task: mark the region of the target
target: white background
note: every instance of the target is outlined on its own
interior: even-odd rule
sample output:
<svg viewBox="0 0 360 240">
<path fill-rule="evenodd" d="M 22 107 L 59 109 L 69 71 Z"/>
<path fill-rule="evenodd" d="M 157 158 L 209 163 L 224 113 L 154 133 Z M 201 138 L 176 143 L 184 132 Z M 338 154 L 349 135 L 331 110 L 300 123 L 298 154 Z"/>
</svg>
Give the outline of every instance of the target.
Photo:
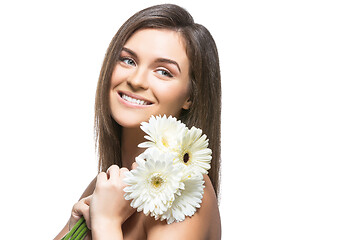
<svg viewBox="0 0 360 240">
<path fill-rule="evenodd" d="M 222 178 L 220 208 L 222 220 L 223 239 L 360 239 L 360 166 L 360 92 L 360 8 L 355 1 L 322 1 L 318 0 L 288 1 L 193 1 L 173 1 L 189 10 L 195 20 L 209 29 L 217 43 L 221 61 L 223 92 L 222 141 Z M 0 194 L 1 239 L 52 239 L 67 221 L 72 207 L 89 182 L 96 176 L 97 168 L 93 137 L 93 109 L 97 79 L 106 49 L 112 37 L 125 20 L 137 11 L 162 1 L 23 1 L 0 2 L 0 142 L 1 177 Z"/>
</svg>

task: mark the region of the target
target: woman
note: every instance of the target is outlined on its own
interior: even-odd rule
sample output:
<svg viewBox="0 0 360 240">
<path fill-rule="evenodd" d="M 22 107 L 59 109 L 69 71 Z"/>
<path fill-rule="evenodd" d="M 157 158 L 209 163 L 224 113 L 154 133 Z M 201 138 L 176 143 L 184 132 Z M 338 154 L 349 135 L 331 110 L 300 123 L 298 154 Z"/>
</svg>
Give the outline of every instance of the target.
<svg viewBox="0 0 360 240">
<path fill-rule="evenodd" d="M 126 21 L 113 38 L 107 51 L 100 74 L 96 95 L 95 110 L 95 130 L 99 161 L 99 173 L 82 195 L 79 202 L 74 205 L 70 219 L 64 228 L 55 239 L 61 239 L 74 225 L 81 216 L 85 217 L 87 225 L 91 230 L 86 239 L 220 239 L 221 233 L 220 219 L 217 201 L 220 157 L 220 128 L 221 94 L 219 61 L 215 42 L 206 28 L 194 22 L 190 14 L 180 6 L 165 4 L 151 7 L 138 12 Z M 204 176 L 205 186 L 201 207 L 192 217 L 187 217 L 183 222 L 168 224 L 164 221 L 157 220 L 133 209 L 124 198 L 124 173 L 133 167 L 134 159 L 143 151 L 136 146 L 144 140 L 144 134 L 139 127 L 141 122 L 148 121 L 151 115 L 157 116 L 163 114 L 175 116 L 189 127 L 194 126 L 201 128 L 210 140 L 209 146 L 212 150 L 212 160 L 209 175 Z"/>
</svg>

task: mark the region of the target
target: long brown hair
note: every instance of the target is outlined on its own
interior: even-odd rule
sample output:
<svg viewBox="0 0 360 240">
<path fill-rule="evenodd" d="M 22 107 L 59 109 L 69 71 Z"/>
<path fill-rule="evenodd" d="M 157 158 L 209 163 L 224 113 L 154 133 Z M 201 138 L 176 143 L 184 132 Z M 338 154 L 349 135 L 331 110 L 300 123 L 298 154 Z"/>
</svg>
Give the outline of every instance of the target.
<svg viewBox="0 0 360 240">
<path fill-rule="evenodd" d="M 133 33 L 140 29 L 151 28 L 172 30 L 180 33 L 185 41 L 187 54 L 190 62 L 190 69 L 191 91 L 190 96 L 192 103 L 189 110 L 183 110 L 179 119 L 189 127 L 195 126 L 202 129 L 209 139 L 209 146 L 212 150 L 212 160 L 209 175 L 217 195 L 218 191 L 220 168 L 220 149 L 221 91 L 220 71 L 218 54 L 216 45 L 210 33 L 204 26 L 195 23 L 191 15 L 184 9 L 176 5 L 170 4 L 163 4 L 150 7 L 138 12 L 128 19 L 120 28 L 113 38 L 108 48 L 104 59 L 99 78 L 97 87 L 95 105 L 95 137 L 99 158 L 99 171 L 105 170 L 114 163 L 122 167 L 121 154 L 121 136 L 122 128 L 111 116 L 109 100 L 110 82 L 112 73 L 121 51 L 127 40 L 131 37 Z"/>
</svg>

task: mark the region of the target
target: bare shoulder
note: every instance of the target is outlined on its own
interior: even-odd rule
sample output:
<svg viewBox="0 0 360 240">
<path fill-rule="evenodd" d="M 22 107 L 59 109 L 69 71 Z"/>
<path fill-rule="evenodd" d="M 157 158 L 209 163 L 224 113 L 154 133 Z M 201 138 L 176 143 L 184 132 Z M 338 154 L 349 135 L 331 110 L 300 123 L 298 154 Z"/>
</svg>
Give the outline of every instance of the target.
<svg viewBox="0 0 360 240">
<path fill-rule="evenodd" d="M 91 195 L 91 193 L 92 195 L 95 189 L 97 177 L 95 177 L 90 183 L 85 190 L 81 196 L 80 199 L 84 198 Z"/>
<path fill-rule="evenodd" d="M 187 217 L 183 222 L 168 224 L 164 221 L 155 221 L 154 218 L 147 217 L 145 226 L 147 234 L 149 240 L 156 239 L 160 240 L 163 239 L 186 239 L 190 240 L 194 239 L 199 240 L 203 239 L 210 240 L 216 240 L 221 239 L 221 223 L 217 200 L 213 186 L 208 176 L 204 175 L 205 184 L 204 193 L 200 209 L 191 217 Z"/>
</svg>

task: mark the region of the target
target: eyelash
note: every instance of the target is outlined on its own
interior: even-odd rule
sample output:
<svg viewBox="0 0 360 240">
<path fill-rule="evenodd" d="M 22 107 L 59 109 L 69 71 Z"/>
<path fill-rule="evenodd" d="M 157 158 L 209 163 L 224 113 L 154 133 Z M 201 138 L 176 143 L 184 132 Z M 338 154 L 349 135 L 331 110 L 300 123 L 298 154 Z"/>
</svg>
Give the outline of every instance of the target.
<svg viewBox="0 0 360 240">
<path fill-rule="evenodd" d="M 120 61 L 125 63 L 125 64 L 133 66 L 134 64 L 136 67 L 136 63 L 135 60 L 131 59 L 133 58 L 125 57 L 120 57 Z M 128 60 L 133 62 L 133 64 L 131 64 L 125 61 L 127 61 Z"/>
<path fill-rule="evenodd" d="M 132 58 L 126 57 L 120 57 L 120 61 L 126 64 L 126 65 L 135 66 L 136 66 L 136 62 Z M 171 78 L 173 78 L 173 76 L 170 71 L 163 69 L 159 69 L 154 72 L 156 72 L 163 76 Z M 126 61 L 131 61 L 134 63 L 130 63 Z M 161 73 L 158 72 L 163 72 Z"/>
<path fill-rule="evenodd" d="M 159 69 L 155 71 L 158 72 L 163 72 L 163 74 L 158 73 L 161 75 L 167 77 L 172 78 L 173 76 L 170 72 L 164 69 Z"/>
</svg>

